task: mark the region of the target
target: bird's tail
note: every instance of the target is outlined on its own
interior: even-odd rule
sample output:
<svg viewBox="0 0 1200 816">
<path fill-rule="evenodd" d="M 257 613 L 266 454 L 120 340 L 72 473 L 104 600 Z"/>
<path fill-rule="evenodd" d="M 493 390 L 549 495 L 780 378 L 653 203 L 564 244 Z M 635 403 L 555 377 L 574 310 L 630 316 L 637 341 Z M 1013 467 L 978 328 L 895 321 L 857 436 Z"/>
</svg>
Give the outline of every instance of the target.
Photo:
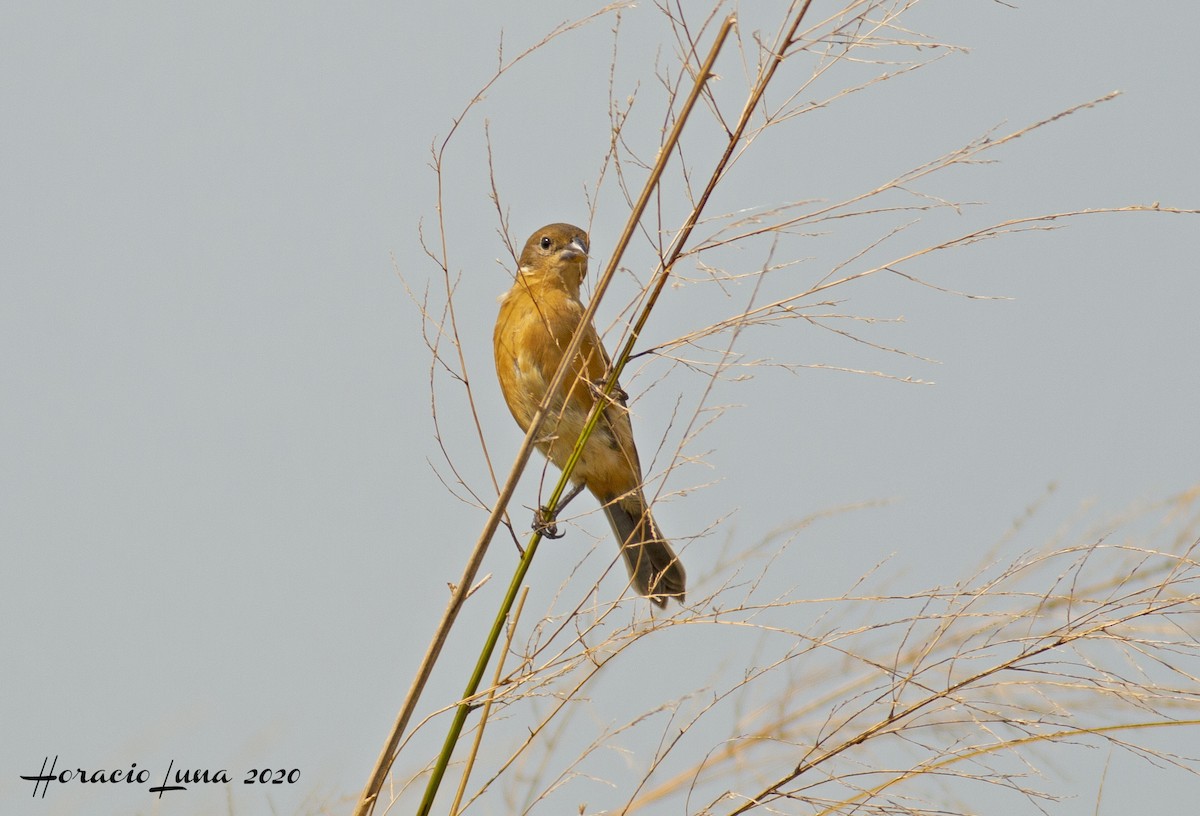
<svg viewBox="0 0 1200 816">
<path fill-rule="evenodd" d="M 622 551 L 634 588 L 641 594 L 648 597 L 660 607 L 665 607 L 667 599 L 673 597 L 683 602 L 685 597 L 686 575 L 684 568 L 669 544 L 663 537 L 642 497 L 638 495 L 629 495 L 604 503 L 604 510 Z"/>
</svg>

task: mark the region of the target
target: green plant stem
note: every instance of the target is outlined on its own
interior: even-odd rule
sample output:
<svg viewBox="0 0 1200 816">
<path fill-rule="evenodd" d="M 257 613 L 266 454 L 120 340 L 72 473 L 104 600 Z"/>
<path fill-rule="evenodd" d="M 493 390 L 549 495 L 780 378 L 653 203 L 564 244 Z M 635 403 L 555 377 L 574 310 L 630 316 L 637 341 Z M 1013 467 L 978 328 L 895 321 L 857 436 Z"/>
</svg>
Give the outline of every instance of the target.
<svg viewBox="0 0 1200 816">
<path fill-rule="evenodd" d="M 497 663 L 493 678 L 492 686 L 487 695 L 480 721 L 471 750 L 468 756 L 450 812 L 450 816 L 458 816 L 460 807 L 468 782 L 473 765 L 479 749 L 495 698 L 496 691 L 499 687 L 504 664 L 504 656 L 511 651 L 512 642 L 528 593 L 528 586 L 522 593 L 508 627 L 508 634 L 503 652 Z"/>
<path fill-rule="evenodd" d="M 514 602 L 530 566 L 542 537 L 539 532 L 535 531 L 517 567 L 501 605 L 500 612 L 494 621 L 475 667 L 469 679 L 462 700 L 457 706 L 446 740 L 436 762 L 417 813 L 424 816 L 431 812 L 433 802 L 468 715 L 475 704 L 469 701 L 476 693 Z"/>
</svg>

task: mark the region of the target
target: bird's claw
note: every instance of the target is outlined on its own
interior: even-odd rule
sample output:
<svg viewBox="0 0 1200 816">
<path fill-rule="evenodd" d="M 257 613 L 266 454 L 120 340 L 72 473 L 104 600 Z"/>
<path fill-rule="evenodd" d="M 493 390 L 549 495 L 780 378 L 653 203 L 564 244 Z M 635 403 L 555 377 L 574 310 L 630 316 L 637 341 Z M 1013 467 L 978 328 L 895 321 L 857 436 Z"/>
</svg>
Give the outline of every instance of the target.
<svg viewBox="0 0 1200 816">
<path fill-rule="evenodd" d="M 604 388 L 606 381 L 605 377 L 597 380 L 592 380 L 589 384 L 594 397 L 598 399 L 603 399 L 615 402 L 621 405 L 626 405 L 628 401 L 628 393 L 621 388 L 619 384 L 614 384 L 611 393 L 605 397 Z"/>
<path fill-rule="evenodd" d="M 539 507 L 534 514 L 534 520 L 532 525 L 532 529 L 545 538 L 553 540 L 564 537 L 565 533 L 559 531 L 553 518 L 549 516 L 547 508 L 543 507 Z"/>
</svg>

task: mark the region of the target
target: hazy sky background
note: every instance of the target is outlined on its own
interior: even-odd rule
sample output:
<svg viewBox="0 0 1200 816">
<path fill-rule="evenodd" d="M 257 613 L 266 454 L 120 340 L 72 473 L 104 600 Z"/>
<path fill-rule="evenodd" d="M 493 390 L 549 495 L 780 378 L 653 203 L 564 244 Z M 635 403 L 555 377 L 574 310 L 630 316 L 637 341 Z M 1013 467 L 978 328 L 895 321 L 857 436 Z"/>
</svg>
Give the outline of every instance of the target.
<svg viewBox="0 0 1200 816">
<path fill-rule="evenodd" d="M 0 811 L 29 814 L 342 812 L 363 783 L 485 514 L 451 496 L 430 467 L 447 476 L 430 421 L 429 354 L 403 281 L 418 292 L 441 279 L 418 243 L 418 224 L 434 236 L 436 191 L 429 150 L 495 69 L 500 32 L 510 56 L 593 4 L 531 1 L 493 4 L 10 4 L 0 18 L 0 221 L 0 497 L 0 632 L 6 688 L 0 708 Z M 860 368 L 936 382 L 925 386 L 811 368 L 754 370 L 753 380 L 720 383 L 710 402 L 732 406 L 687 452 L 705 460 L 670 472 L 656 516 L 686 546 L 685 559 L 699 593 L 720 549 L 836 507 L 887 502 L 814 525 L 772 572 L 801 597 L 835 597 L 882 560 L 898 586 L 913 590 L 962 579 L 1052 482 L 1058 487 L 1011 550 L 1035 547 L 1073 519 L 1096 523 L 1200 481 L 1197 365 L 1200 221 L 1190 215 L 1104 215 L 931 258 L 906 270 L 947 288 L 1011 298 L 973 301 L 881 276 L 838 291 L 838 310 L 905 321 L 846 329 L 940 363 L 877 352 L 798 322 L 745 332 L 737 347 L 751 359 Z M 1110 0 L 1005 5 L 987 0 L 926 0 L 905 26 L 968 50 L 770 130 L 730 175 L 712 212 L 855 195 L 996 128 L 999 135 L 1118 89 L 1123 96 L 1027 136 L 991 155 L 1000 163 L 958 169 L 917 186 L 925 194 L 987 205 L 929 215 L 876 259 L 1016 216 L 1135 204 L 1200 207 L 1195 41 L 1200 5 L 1175 2 L 1154 10 Z M 444 206 L 466 362 L 496 469 L 507 472 L 520 439 L 493 383 L 490 328 L 511 270 L 488 193 L 484 123 L 515 242 L 550 220 L 590 225 L 595 269 L 601 268 L 629 210 L 608 178 L 591 225 L 586 200 L 607 149 L 612 16 L 560 38 L 509 73 L 467 117 L 447 154 Z M 1053 813 L 1092 814 L 1106 761 L 1111 763 L 1099 813 L 1182 813 L 1200 793 L 1196 779 L 1098 751 L 1093 765 L 1051 766 L 1078 798 Z M 659 11 L 649 2 L 623 13 L 615 97 L 640 94 L 626 138 L 642 158 L 653 157 L 663 114 L 653 67 L 678 64 Z M 646 357 L 625 377 L 647 470 L 661 478 L 671 451 L 706 379 Z M 57 754 L 61 767 L 229 768 L 237 784 L 156 801 L 142 789 L 56 787 L 41 801 L 20 778 Z M 776 260 L 805 260 L 771 279 L 765 294 L 800 290 L 904 219 L 830 222 L 827 237 L 787 241 Z M 498 537 L 483 570 L 497 577 L 462 619 L 420 712 L 452 702 L 480 643 L 479 626 L 515 563 L 512 545 Z M 577 598 L 613 555 L 606 526 L 591 512 L 532 567 L 539 612 L 595 542 L 572 585 Z M 749 288 L 669 287 L 643 339 L 656 344 L 742 308 Z M 623 714 L 704 685 L 706 675 L 664 672 L 732 649 L 716 630 L 671 641 L 644 657 L 653 689 Z M 476 490 L 488 488 L 460 387 L 439 379 L 439 415 L 449 448 Z M 600 318 L 607 327 L 654 266 L 645 240 L 633 249 Z M 717 130 L 705 113 L 683 142 L 698 173 L 718 156 Z M 736 49 L 718 64 L 718 92 L 734 114 L 746 81 Z M 265 790 L 239 784 L 248 768 L 301 768 L 300 783 Z M 779 9 L 749 3 L 739 33 L 773 36 Z M 878 65 L 833 70 L 811 96 L 879 73 Z M 511 508 L 522 527 L 537 499 L 535 466 Z M 758 270 L 762 251 L 720 256 L 731 273 Z M 415 767 L 445 732 L 436 722 L 401 766 Z M 606 802 L 602 785 L 561 802 Z M 663 225 L 676 226 L 683 204 L 667 206 Z M 600 592 L 621 592 L 615 572 Z"/>
</svg>

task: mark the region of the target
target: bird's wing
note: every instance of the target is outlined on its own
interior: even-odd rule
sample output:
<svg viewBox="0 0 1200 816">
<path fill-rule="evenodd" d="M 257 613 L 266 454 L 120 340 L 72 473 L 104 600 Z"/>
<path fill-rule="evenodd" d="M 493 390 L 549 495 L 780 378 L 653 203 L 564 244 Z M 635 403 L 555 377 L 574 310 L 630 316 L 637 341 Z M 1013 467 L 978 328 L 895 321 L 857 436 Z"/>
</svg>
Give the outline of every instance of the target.
<svg viewBox="0 0 1200 816">
<path fill-rule="evenodd" d="M 572 400 L 580 400 L 581 406 L 589 410 L 600 393 L 600 388 L 609 374 L 611 367 L 610 359 L 594 327 L 590 325 L 583 338 L 579 355 L 576 359 L 577 386 L 572 393 Z M 609 396 L 599 424 L 609 431 L 605 436 L 613 440 L 631 466 L 635 482 L 641 482 L 641 471 L 628 410 L 625 404 L 624 392 L 618 385 Z"/>
</svg>

